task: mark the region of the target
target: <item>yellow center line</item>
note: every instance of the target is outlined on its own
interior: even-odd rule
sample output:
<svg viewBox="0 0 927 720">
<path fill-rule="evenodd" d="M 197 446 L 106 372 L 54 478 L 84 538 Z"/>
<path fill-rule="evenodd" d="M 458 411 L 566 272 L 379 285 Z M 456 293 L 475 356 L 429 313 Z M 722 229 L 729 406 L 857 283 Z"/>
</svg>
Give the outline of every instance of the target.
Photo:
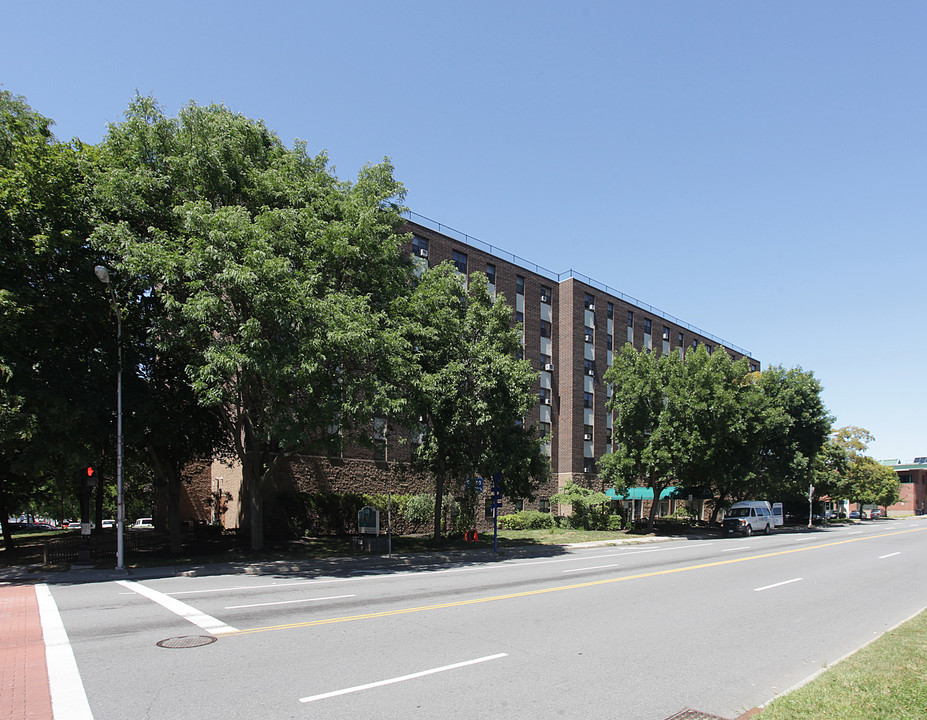
<svg viewBox="0 0 927 720">
<path fill-rule="evenodd" d="M 539 595 L 665 575 L 733 564 L 819 549 L 863 541 L 927 530 L 927 528 L 916 528 L 870 536 L 848 539 L 743 557 L 721 560 L 669 569 L 665 569 L 586 582 L 507 594 L 378 612 L 239 630 L 235 632 L 213 633 L 220 637 L 235 636 L 282 630 L 312 627 L 337 623 L 388 617 L 413 613 L 457 607 Z"/>
</svg>

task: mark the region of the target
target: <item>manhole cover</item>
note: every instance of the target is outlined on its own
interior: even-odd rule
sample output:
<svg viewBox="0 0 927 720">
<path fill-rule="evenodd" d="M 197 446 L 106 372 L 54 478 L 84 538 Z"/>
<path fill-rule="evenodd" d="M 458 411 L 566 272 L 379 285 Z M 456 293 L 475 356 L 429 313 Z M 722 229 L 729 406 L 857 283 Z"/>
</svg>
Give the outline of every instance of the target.
<svg viewBox="0 0 927 720">
<path fill-rule="evenodd" d="M 157 642 L 157 646 L 164 648 L 190 648 L 204 646 L 215 642 L 217 638 L 213 636 L 181 636 L 167 639 Z"/>
</svg>

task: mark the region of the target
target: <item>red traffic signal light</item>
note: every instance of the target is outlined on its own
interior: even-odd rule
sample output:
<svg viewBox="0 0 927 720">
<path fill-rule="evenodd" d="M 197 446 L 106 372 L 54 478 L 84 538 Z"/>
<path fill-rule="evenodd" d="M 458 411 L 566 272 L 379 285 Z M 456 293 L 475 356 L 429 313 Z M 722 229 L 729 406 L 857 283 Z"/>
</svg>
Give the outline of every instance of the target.
<svg viewBox="0 0 927 720">
<path fill-rule="evenodd" d="M 94 468 L 92 466 L 88 466 L 90 467 L 87 467 L 86 472 L 87 476 L 92 478 L 95 474 Z"/>
</svg>

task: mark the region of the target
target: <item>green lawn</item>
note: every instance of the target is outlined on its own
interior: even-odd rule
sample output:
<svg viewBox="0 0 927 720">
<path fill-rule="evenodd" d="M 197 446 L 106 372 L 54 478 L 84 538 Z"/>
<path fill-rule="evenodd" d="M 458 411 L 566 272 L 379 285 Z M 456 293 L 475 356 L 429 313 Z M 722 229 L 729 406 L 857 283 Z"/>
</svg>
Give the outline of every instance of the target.
<svg viewBox="0 0 927 720">
<path fill-rule="evenodd" d="M 829 669 L 801 688 L 771 703 L 759 716 L 760 720 L 920 720 L 927 718 L 927 610 Z"/>
</svg>

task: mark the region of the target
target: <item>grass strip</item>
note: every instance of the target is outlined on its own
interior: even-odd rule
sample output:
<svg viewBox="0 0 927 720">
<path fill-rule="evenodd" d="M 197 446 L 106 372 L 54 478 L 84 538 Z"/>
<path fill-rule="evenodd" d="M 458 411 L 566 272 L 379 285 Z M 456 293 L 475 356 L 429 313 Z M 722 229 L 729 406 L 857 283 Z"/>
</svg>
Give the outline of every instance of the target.
<svg viewBox="0 0 927 720">
<path fill-rule="evenodd" d="M 761 720 L 921 720 L 927 717 L 927 611 L 924 611 L 832 667 L 804 686 L 772 702 L 760 715 Z"/>
</svg>

